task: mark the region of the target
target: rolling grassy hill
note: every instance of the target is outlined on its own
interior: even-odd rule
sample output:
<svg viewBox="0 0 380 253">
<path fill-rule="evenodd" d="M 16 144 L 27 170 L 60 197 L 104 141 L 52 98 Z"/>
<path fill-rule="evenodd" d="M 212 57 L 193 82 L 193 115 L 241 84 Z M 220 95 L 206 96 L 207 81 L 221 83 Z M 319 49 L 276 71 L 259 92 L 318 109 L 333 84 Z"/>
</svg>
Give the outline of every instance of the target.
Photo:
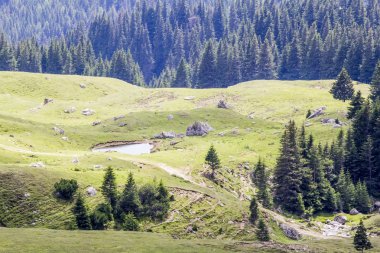
<svg viewBox="0 0 380 253">
<path fill-rule="evenodd" d="M 195 248 L 188 251 L 179 249 L 191 244 L 206 252 L 215 244 L 219 245 L 214 252 L 225 252 L 232 244 L 219 241 L 225 239 L 250 241 L 255 240 L 254 229 L 248 222 L 248 200 L 253 191 L 249 178 L 254 163 L 262 156 L 272 167 L 278 154 L 279 142 L 284 126 L 292 118 L 300 125 L 304 122 L 307 110 L 327 106 L 325 118 L 338 118 L 344 122 L 347 104 L 333 99 L 328 91 L 332 81 L 257 81 L 244 83 L 225 89 L 194 90 L 188 89 L 146 89 L 130 85 L 116 79 L 5 72 L 0 72 L 0 222 L 7 227 L 34 228 L 30 230 L 0 230 L 0 239 L 9 238 L 0 247 L 11 247 L 12 236 L 21 232 L 29 240 L 34 240 L 28 231 L 36 231 L 41 241 L 46 237 L 59 236 L 63 239 L 55 244 L 75 244 L 67 250 L 76 251 L 76 245 L 86 246 L 76 238 L 70 238 L 72 232 L 41 230 L 35 228 L 68 229 L 73 225 L 72 204 L 59 201 L 53 195 L 53 184 L 61 178 L 73 178 L 79 181 L 81 193 L 89 186 L 93 186 L 99 191 L 104 172 L 103 168 L 110 166 L 115 168 L 119 186 L 121 190 L 129 172 L 133 172 L 139 184 L 162 179 L 175 196 L 168 219 L 162 223 L 144 222 L 141 230 L 171 234 L 181 238 L 206 238 L 219 240 L 188 242 L 172 241 L 168 236 L 163 239 L 158 235 L 144 234 L 144 240 L 161 241 L 171 249 L 165 252 L 193 252 Z M 95 153 L 90 150 L 96 144 L 114 141 L 146 141 L 162 131 L 173 131 L 177 133 L 185 133 L 187 126 L 198 120 L 208 122 L 215 130 L 205 137 L 187 137 L 176 140 L 157 140 L 155 153 L 138 156 L 132 156 L 115 153 Z M 223 188 L 202 177 L 204 156 L 212 143 L 220 155 L 223 167 L 219 173 L 224 181 Z M 335 137 L 340 130 L 320 123 L 320 118 L 311 121 L 307 131 L 315 135 L 316 141 L 325 142 Z M 85 234 L 74 232 L 86 238 L 94 236 L 94 247 L 102 247 L 101 237 L 123 241 L 123 232 L 97 232 Z M 280 232 L 274 219 L 272 223 L 273 240 L 285 243 L 291 242 Z M 91 208 L 103 200 L 99 192 L 96 196 L 85 198 Z M 227 110 L 217 108 L 218 100 L 225 100 L 232 107 Z M 191 225 L 197 225 L 198 233 L 187 233 L 186 228 Z M 45 168 L 31 168 L 30 163 L 44 162 Z M 91 116 L 85 116 L 80 112 L 88 108 L 96 112 Z M 368 94 L 368 85 L 358 85 L 364 94 Z M 64 135 L 54 132 L 54 126 L 64 130 Z M 69 114 L 63 111 L 74 107 L 76 111 Z M 52 244 L 51 252 L 62 252 Z M 51 103 L 43 105 L 44 99 L 53 99 Z M 101 125 L 91 126 L 94 121 L 101 121 Z M 128 250 L 128 246 L 121 246 L 120 250 Z M 173 120 L 168 120 L 168 115 L 173 115 Z M 72 163 L 73 159 L 77 159 L 80 163 Z M 140 236 L 127 234 L 136 239 Z M 113 119 L 122 115 L 122 119 Z M 148 246 L 145 251 L 150 252 Z"/>
</svg>

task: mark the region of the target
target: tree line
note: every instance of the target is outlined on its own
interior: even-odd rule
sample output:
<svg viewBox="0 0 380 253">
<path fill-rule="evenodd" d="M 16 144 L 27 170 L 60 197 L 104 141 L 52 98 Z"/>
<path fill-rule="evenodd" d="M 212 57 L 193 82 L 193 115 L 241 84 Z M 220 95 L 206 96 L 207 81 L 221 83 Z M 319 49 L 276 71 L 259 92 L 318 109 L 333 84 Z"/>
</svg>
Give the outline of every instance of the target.
<svg viewBox="0 0 380 253">
<path fill-rule="evenodd" d="M 12 70 L 53 73 L 105 76 L 115 77 L 139 85 L 148 85 L 152 87 L 196 87 L 200 88 L 225 87 L 239 82 L 257 79 L 327 79 L 334 78 L 344 66 L 353 79 L 369 83 L 377 61 L 380 57 L 380 6 L 377 1 L 351 0 L 327 0 L 265 1 L 247 0 L 213 1 L 203 0 L 155 1 L 141 0 L 128 3 L 126 8 L 114 8 L 97 15 L 85 28 L 81 26 L 66 33 L 65 37 L 52 39 L 48 44 L 40 44 L 38 39 L 31 38 L 18 43 L 10 43 L 5 35 L 0 36 L 0 70 Z"/>
</svg>

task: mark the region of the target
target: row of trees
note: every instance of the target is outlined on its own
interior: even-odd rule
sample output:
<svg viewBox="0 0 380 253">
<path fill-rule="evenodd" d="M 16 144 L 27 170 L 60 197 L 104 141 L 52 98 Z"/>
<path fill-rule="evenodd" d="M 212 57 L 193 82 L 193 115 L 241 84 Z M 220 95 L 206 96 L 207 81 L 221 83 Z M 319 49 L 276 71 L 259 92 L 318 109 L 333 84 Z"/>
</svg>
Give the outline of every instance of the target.
<svg viewBox="0 0 380 253">
<path fill-rule="evenodd" d="M 33 38 L 17 44 L 10 44 L 4 35 L 0 38 L 0 70 L 18 70 L 23 71 L 106 76 L 116 77 L 138 85 L 146 84 L 155 87 L 224 87 L 243 81 L 258 79 L 321 79 L 334 78 L 344 66 L 355 80 L 369 82 L 380 54 L 379 28 L 380 6 L 376 1 L 297 0 L 261 1 L 250 0 L 210 1 L 206 0 L 154 1 L 143 0 L 124 4 L 126 8 L 117 8 L 96 16 L 85 29 L 79 28 L 67 33 L 65 38 L 51 40 L 49 44 L 41 45 Z"/>
<path fill-rule="evenodd" d="M 106 229 L 113 220 L 116 228 L 120 228 L 131 231 L 137 231 L 139 228 L 139 220 L 144 219 L 161 220 L 165 218 L 170 208 L 170 201 L 172 197 L 162 182 L 158 183 L 148 184 L 138 187 L 135 181 L 132 173 L 130 173 L 122 193 L 117 192 L 116 178 L 112 168 L 107 168 L 102 185 L 102 192 L 105 199 L 105 202 L 98 205 L 92 213 L 90 214 L 85 204 L 84 198 L 80 195 L 77 199 L 73 211 L 76 218 L 77 228 L 87 230 L 91 229 L 100 230 Z"/>
</svg>

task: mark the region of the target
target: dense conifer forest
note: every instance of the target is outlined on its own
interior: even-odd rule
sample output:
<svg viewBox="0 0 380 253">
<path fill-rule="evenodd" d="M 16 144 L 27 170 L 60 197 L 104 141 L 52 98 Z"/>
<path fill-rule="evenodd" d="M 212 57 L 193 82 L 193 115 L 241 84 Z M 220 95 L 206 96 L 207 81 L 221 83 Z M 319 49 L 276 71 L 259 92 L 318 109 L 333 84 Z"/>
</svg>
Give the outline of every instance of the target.
<svg viewBox="0 0 380 253">
<path fill-rule="evenodd" d="M 380 4 L 374 0 L 271 0 L 263 1 L 259 0 L 214 1 L 208 0 L 150 1 L 146 0 L 92 1 L 74 0 L 58 4 L 35 0 L 26 4 L 19 1 L 4 1 L 0 7 L 0 22 L 3 32 L 0 38 L 0 69 L 36 72 L 104 76 L 115 77 L 135 84 L 156 87 L 195 87 L 200 88 L 225 87 L 244 81 L 258 79 L 275 79 L 288 80 L 307 79 L 311 80 L 335 78 L 344 66 L 350 74 L 352 79 L 367 83 L 371 80 L 376 63 L 380 56 Z"/>
</svg>

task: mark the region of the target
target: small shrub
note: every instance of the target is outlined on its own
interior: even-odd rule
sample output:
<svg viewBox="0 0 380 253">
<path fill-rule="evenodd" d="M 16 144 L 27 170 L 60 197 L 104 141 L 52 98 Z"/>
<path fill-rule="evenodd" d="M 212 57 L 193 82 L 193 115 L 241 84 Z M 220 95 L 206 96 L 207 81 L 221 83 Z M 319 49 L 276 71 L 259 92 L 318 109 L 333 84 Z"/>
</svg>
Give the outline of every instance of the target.
<svg viewBox="0 0 380 253">
<path fill-rule="evenodd" d="M 92 227 L 95 230 L 103 230 L 107 228 L 108 227 L 108 223 L 112 221 L 112 210 L 111 206 L 107 203 L 108 204 L 105 203 L 98 205 L 94 212 L 90 216 Z"/>
<path fill-rule="evenodd" d="M 56 182 L 54 186 L 55 190 L 56 193 L 59 198 L 66 200 L 72 200 L 72 199 L 78 188 L 78 184 L 76 180 L 72 180 L 62 179 L 58 182 Z"/>
<path fill-rule="evenodd" d="M 123 225 L 123 229 L 126 231 L 138 231 L 139 229 L 139 225 L 138 221 L 135 216 L 131 213 L 128 213 L 124 218 Z"/>
<path fill-rule="evenodd" d="M 309 109 L 306 115 L 306 119 L 308 119 L 311 115 L 312 114 L 310 109 Z"/>
</svg>

